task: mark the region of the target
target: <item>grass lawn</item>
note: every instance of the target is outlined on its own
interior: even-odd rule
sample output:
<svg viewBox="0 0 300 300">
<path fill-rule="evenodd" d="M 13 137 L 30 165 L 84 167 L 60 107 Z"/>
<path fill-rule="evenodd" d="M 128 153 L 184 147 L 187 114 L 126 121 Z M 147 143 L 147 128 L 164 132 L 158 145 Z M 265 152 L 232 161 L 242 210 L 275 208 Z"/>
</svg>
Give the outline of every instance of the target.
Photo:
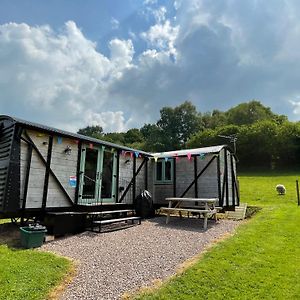
<svg viewBox="0 0 300 300">
<path fill-rule="evenodd" d="M 72 265 L 70 261 L 64 258 L 59 257 L 49 253 L 40 252 L 36 250 L 25 250 L 18 248 L 18 237 L 12 229 L 14 228 L 9 228 L 8 234 L 4 231 L 2 227 L 8 224 L 1 224 L 0 241 L 0 299 L 10 300 L 15 300 L 20 299 L 24 300 L 31 299 L 49 299 L 49 292 L 58 284 L 62 282 L 68 272 L 72 270 Z"/>
<path fill-rule="evenodd" d="M 295 181 L 299 174 L 294 173 L 278 174 L 280 173 L 258 174 L 242 174 L 239 178 L 240 182 L 241 200 L 249 205 L 259 206 L 263 208 L 259 213 L 239 227 L 235 235 L 215 246 L 202 257 L 195 265 L 166 283 L 160 288 L 150 293 L 139 295 L 135 299 L 300 299 L 300 207 L 297 207 Z M 287 194 L 283 196 L 276 196 L 275 187 L 279 182 L 287 187 Z"/>
</svg>

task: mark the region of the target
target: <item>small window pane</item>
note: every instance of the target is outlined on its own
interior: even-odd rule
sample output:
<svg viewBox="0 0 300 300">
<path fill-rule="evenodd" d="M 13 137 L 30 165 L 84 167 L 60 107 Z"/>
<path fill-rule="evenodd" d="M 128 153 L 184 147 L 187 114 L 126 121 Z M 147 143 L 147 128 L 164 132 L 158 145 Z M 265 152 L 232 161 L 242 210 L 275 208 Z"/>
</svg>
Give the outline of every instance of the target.
<svg viewBox="0 0 300 300">
<path fill-rule="evenodd" d="M 165 161 L 165 180 L 171 181 L 170 180 L 172 179 L 171 174 L 171 161 L 167 161 L 166 163 Z"/>
<path fill-rule="evenodd" d="M 161 181 L 162 179 L 162 162 L 157 162 L 156 167 L 156 180 Z"/>
</svg>

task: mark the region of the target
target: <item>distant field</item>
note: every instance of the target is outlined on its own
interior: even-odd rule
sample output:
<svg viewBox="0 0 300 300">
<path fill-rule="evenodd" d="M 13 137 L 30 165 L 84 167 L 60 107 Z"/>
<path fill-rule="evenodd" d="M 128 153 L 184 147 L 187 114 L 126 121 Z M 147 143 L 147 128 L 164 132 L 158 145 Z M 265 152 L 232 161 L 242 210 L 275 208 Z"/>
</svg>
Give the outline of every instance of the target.
<svg viewBox="0 0 300 300">
<path fill-rule="evenodd" d="M 159 289 L 147 294 L 140 295 L 135 299 L 300 299 L 300 207 L 297 207 L 295 180 L 300 177 L 300 173 L 292 172 L 283 174 L 273 172 L 271 173 L 242 173 L 239 177 L 241 196 L 241 200 L 249 205 L 259 206 L 263 208 L 259 213 L 239 227 L 235 235 L 220 243 L 207 253 L 193 267 L 166 283 Z M 287 187 L 287 194 L 283 196 L 276 196 L 275 187 L 279 182 Z"/>
</svg>

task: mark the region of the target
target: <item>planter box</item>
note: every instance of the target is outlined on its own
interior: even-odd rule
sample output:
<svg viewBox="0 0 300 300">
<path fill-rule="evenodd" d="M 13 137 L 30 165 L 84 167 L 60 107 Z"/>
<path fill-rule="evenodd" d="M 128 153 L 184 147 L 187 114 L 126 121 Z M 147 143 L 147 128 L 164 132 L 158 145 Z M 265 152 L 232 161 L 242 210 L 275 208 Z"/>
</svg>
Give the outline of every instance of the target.
<svg viewBox="0 0 300 300">
<path fill-rule="evenodd" d="M 30 226 L 26 227 L 20 227 L 21 243 L 22 247 L 27 248 L 34 248 L 42 246 L 45 236 L 45 235 L 47 231 L 45 227 L 41 226 Z"/>
</svg>

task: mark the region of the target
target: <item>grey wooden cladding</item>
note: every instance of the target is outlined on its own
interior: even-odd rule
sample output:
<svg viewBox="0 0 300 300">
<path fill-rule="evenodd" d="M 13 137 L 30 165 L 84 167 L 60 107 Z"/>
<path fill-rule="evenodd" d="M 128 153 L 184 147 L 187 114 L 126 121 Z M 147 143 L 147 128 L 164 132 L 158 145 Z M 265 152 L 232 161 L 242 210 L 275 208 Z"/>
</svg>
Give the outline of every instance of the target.
<svg viewBox="0 0 300 300">
<path fill-rule="evenodd" d="M 176 162 L 176 191 L 178 196 L 184 193 L 184 197 L 195 197 L 196 192 L 198 197 L 209 198 L 218 198 L 220 202 L 216 205 L 232 207 L 232 206 L 237 205 L 236 189 L 234 183 L 236 180 L 236 163 L 235 158 L 231 152 L 224 147 L 217 153 L 208 153 L 203 156 L 198 156 L 196 160 L 190 160 L 185 156 L 180 157 Z M 173 191 L 173 186 L 169 184 L 154 184 L 155 194 L 155 203 L 163 205 L 168 204 L 165 200 L 166 197 L 172 197 Z M 203 169 L 204 171 L 196 181 L 197 187 L 193 184 L 192 184 L 196 176 L 195 169 L 199 175 Z"/>
<path fill-rule="evenodd" d="M 120 155 L 119 164 L 119 188 L 121 187 L 123 190 L 119 192 L 119 199 L 121 198 L 126 188 L 131 181 L 133 177 L 133 159 L 134 158 L 129 155 Z M 136 196 L 138 196 L 139 195 L 141 191 L 145 189 L 145 179 L 146 165 L 144 162 L 144 164 L 138 175 L 136 177 Z M 131 186 L 122 203 L 132 204 L 133 202 L 133 186 Z M 137 158 L 136 159 L 136 169 L 137 171 L 143 162 L 144 158 L 145 157 L 139 157 Z"/>
<path fill-rule="evenodd" d="M 174 159 L 172 155 L 166 152 L 158 154 L 158 159 L 170 159 L 174 162 L 173 169 L 173 179 L 164 174 L 162 180 L 158 181 L 154 178 L 156 171 L 155 154 L 145 153 L 141 156 L 135 157 L 138 153 L 133 149 L 129 149 L 125 155 L 120 146 L 116 145 L 107 146 L 103 141 L 95 141 L 94 147 L 106 151 L 118 152 L 117 167 L 115 162 L 113 168 L 113 178 L 111 203 L 120 200 L 124 203 L 132 204 L 135 197 L 143 190 L 147 188 L 153 196 L 154 203 L 162 205 L 169 196 L 188 197 L 219 198 L 221 206 L 233 206 L 239 203 L 238 184 L 236 176 L 236 159 L 227 146 L 219 146 L 186 150 L 180 150 L 179 159 Z M 75 180 L 79 174 L 83 174 L 82 169 L 86 167 L 83 160 L 78 159 L 82 143 L 87 147 L 94 148 L 82 137 L 78 136 L 79 142 L 73 134 L 63 133 L 61 137 L 57 136 L 60 131 L 45 129 L 34 127 L 27 127 L 21 128 L 19 124 L 13 139 L 19 150 L 9 157 L 18 170 L 10 178 L 18 190 L 18 195 L 13 195 L 18 209 L 39 209 L 42 213 L 44 208 L 69 208 L 77 204 L 77 198 L 81 195 Z M 97 173 L 103 166 L 103 157 L 102 152 L 98 152 Z M 3 181 L 6 166 L 0 163 L 1 170 L 0 181 Z M 101 190 L 101 180 L 97 177 L 99 184 L 96 189 Z M 162 167 L 163 173 L 167 170 L 163 163 Z M 4 193 L 0 191 L 0 203 Z M 4 153 L 5 149 L 1 147 L 0 153 Z M 146 157 L 151 157 L 146 164 Z M 32 152 L 28 149 L 32 145 Z"/>
<path fill-rule="evenodd" d="M 70 176 L 76 176 L 77 168 L 77 162 L 78 146 L 73 140 L 66 138 L 61 139 L 61 143 L 58 142 L 58 138 L 54 136 L 52 154 L 50 167 L 59 180 L 71 199 L 75 202 L 75 188 L 70 186 L 69 181 Z M 28 187 L 26 206 L 25 208 L 41 208 L 42 204 L 44 187 L 44 180 L 46 168 L 45 165 L 35 151 L 33 151 L 32 156 Z M 49 178 L 46 207 L 64 207 L 71 206 L 71 204 L 61 190 L 51 174 L 50 173 Z M 38 148 L 45 160 L 47 158 L 48 146 L 48 135 L 33 131 L 27 131 L 27 133 Z M 21 173 L 21 194 L 23 196 L 25 175 L 27 160 L 28 144 L 22 140 L 21 145 L 20 169 Z M 68 147 L 71 147 L 71 152 L 67 155 L 64 150 Z M 22 206 L 22 198 L 20 204 Z"/>
</svg>

